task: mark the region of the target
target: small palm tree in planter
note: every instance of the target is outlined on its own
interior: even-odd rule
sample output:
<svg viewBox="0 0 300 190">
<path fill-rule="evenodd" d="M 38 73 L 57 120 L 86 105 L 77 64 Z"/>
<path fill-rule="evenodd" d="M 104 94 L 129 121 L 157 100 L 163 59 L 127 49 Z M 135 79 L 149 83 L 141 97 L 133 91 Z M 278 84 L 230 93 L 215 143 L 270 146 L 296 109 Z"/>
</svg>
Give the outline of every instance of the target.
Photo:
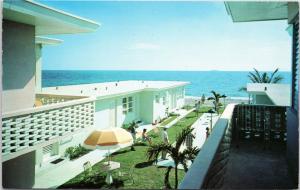
<svg viewBox="0 0 300 190">
<path fill-rule="evenodd" d="M 214 95 L 210 97 L 206 100 L 212 100 L 213 102 L 215 111 L 219 114 L 219 109 L 222 104 L 220 103 L 220 99 L 222 98 L 226 98 L 226 95 L 222 94 L 224 95 L 219 95 L 221 94 L 214 92 L 216 91 L 212 91 L 210 92 Z"/>
<path fill-rule="evenodd" d="M 169 154 L 172 158 L 174 162 L 175 168 L 175 189 L 177 189 L 178 185 L 178 164 L 182 164 L 184 168 L 185 173 L 188 169 L 187 162 L 190 158 L 191 159 L 193 160 L 197 155 L 200 149 L 196 148 L 188 148 L 181 152 L 179 151 L 182 144 L 186 141 L 187 137 L 193 130 L 194 129 L 190 127 L 186 127 L 180 132 L 176 138 L 175 146 L 171 146 L 173 145 L 169 143 L 163 143 L 153 144 L 149 147 L 147 151 L 147 155 L 149 160 L 157 160 L 160 153 L 165 152 Z M 166 171 L 165 178 L 165 180 L 164 178 L 166 188 L 171 188 L 171 186 L 169 182 L 169 174 L 172 168 L 170 166 Z"/>
</svg>

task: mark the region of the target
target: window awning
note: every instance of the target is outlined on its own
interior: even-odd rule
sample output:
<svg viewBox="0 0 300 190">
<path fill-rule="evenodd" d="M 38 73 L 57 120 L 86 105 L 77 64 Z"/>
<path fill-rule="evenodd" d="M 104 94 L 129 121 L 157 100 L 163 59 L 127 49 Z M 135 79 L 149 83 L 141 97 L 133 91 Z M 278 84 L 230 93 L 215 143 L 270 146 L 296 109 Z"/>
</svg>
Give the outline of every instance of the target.
<svg viewBox="0 0 300 190">
<path fill-rule="evenodd" d="M 238 2 L 232 1 L 230 2 L 225 2 L 225 4 L 227 12 L 231 17 L 234 23 L 235 22 L 242 22 L 259 21 L 276 20 L 280 20 L 287 19 L 288 17 L 288 3 L 286 2 L 254 2 Z"/>
<path fill-rule="evenodd" d="M 94 31 L 101 25 L 96 22 L 73 15 L 60 10 L 55 9 L 33 1 L 27 0 L 5 0 L 3 3 L 3 19 L 5 19 L 30 25 L 34 25 L 36 29 L 36 35 L 66 34 L 70 34 L 92 32 Z"/>
</svg>

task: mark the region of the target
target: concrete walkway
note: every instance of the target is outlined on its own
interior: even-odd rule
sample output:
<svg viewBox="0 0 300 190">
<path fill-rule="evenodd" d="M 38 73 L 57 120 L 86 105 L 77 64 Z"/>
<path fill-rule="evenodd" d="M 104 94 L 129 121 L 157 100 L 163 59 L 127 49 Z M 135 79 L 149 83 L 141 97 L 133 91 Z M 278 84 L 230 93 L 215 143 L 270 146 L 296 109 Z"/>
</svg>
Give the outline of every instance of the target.
<svg viewBox="0 0 300 190">
<path fill-rule="evenodd" d="M 209 113 L 204 113 L 192 126 L 193 129 L 194 127 L 194 131 L 193 132 L 195 136 L 195 138 L 193 141 L 193 146 L 198 146 L 196 147 L 201 148 L 205 142 L 206 140 L 206 130 L 207 126 L 209 129 L 210 127 L 211 114 Z M 221 115 L 213 114 L 212 121 L 212 127 L 214 127 L 215 123 L 216 123 L 220 116 Z"/>
<path fill-rule="evenodd" d="M 36 174 L 35 180 L 35 184 L 32 188 L 55 188 L 63 184 L 69 180 L 73 178 L 84 171 L 83 168 L 83 164 L 88 161 L 90 162 L 92 166 L 101 161 L 106 157 L 107 151 L 105 150 L 94 150 L 79 158 L 72 161 L 67 161 L 67 160 L 57 164 L 51 168 L 47 169 Z M 166 126 L 168 128 L 175 124 L 178 121 L 192 111 L 193 109 L 188 111 L 181 109 L 180 110 L 175 111 L 181 115 L 171 122 Z M 154 126 L 150 124 L 140 126 L 136 131 L 140 136 L 144 128 L 146 128 L 148 132 L 159 126 L 159 125 Z M 113 149 L 109 151 L 112 153 L 117 151 L 120 149 Z M 137 137 L 138 139 L 138 134 Z"/>
<path fill-rule="evenodd" d="M 55 188 L 63 184 L 67 181 L 73 178 L 79 174 L 84 171 L 83 168 L 83 164 L 88 161 L 93 165 L 94 165 L 104 159 L 108 151 L 104 150 L 93 150 L 87 154 L 77 159 L 71 161 L 67 161 L 50 170 L 46 172 L 41 172 L 41 174 L 37 173 L 36 175 L 34 188 Z M 110 150 L 111 154 L 119 149 L 114 149 Z"/>
</svg>

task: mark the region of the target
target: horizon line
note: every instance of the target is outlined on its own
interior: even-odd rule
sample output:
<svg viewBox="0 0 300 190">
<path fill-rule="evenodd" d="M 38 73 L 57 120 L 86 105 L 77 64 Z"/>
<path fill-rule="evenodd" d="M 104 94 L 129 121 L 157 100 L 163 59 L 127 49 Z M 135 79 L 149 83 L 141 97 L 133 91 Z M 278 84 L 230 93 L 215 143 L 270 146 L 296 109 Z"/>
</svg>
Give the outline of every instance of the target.
<svg viewBox="0 0 300 190">
<path fill-rule="evenodd" d="M 254 70 L 140 70 L 120 69 L 42 69 L 42 71 L 148 71 L 153 72 L 151 71 L 156 71 L 167 72 L 165 71 L 174 72 L 251 72 Z M 273 70 L 259 70 L 259 72 L 273 72 Z M 279 70 L 279 72 L 292 72 L 289 70 Z"/>
</svg>

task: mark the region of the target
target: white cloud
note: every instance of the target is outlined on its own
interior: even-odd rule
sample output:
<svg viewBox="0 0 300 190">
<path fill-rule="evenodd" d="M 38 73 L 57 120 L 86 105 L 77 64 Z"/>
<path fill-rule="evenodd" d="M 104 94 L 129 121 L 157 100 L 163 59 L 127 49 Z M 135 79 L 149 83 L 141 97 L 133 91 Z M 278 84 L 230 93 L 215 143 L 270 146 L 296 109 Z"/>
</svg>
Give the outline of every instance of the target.
<svg viewBox="0 0 300 190">
<path fill-rule="evenodd" d="M 160 45 L 151 43 L 136 43 L 129 48 L 131 50 L 157 50 L 161 49 Z"/>
</svg>

